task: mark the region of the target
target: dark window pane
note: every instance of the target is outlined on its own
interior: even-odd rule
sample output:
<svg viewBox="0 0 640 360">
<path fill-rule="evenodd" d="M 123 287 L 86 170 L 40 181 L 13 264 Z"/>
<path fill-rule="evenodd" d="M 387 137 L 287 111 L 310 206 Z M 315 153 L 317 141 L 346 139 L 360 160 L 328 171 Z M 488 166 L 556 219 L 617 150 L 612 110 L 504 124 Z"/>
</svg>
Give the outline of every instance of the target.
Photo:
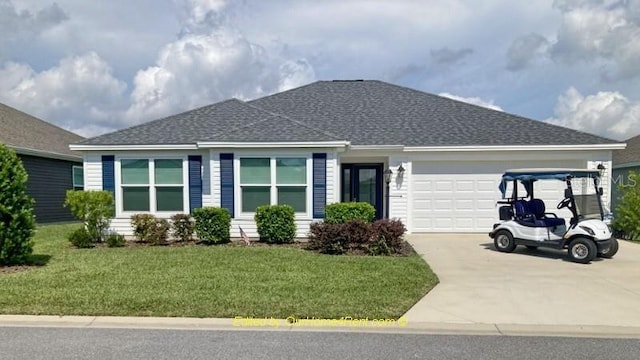
<svg viewBox="0 0 640 360">
<path fill-rule="evenodd" d="M 266 205 L 270 205 L 270 187 L 252 187 L 242 187 L 242 212 L 254 212 L 258 206 Z"/>
<path fill-rule="evenodd" d="M 149 211 L 150 204 L 149 195 L 149 187 L 122 187 L 123 197 L 123 211 Z"/>
<path fill-rule="evenodd" d="M 183 204 L 183 187 L 156 187 L 156 207 L 157 211 L 173 211 L 180 212 L 184 211 Z"/>
<path fill-rule="evenodd" d="M 278 187 L 278 204 L 282 205 L 286 204 L 292 206 L 296 212 L 306 212 L 306 187 Z"/>
</svg>

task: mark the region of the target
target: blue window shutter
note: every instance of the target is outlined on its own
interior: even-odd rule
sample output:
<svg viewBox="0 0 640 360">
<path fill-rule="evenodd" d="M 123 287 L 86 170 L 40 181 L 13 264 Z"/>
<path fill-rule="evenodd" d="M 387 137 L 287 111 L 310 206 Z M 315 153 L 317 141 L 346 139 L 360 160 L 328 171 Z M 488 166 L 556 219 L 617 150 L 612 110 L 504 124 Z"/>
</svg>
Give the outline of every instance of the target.
<svg viewBox="0 0 640 360">
<path fill-rule="evenodd" d="M 313 218 L 325 218 L 326 196 L 326 168 L 327 170 L 326 161 L 327 157 L 326 153 L 314 153 L 313 156 L 313 197 Z"/>
<path fill-rule="evenodd" d="M 202 207 L 202 174 L 201 170 L 202 162 L 202 156 L 198 155 L 188 155 L 189 197 L 189 205 L 190 213 L 193 213 L 194 209 Z"/>
<path fill-rule="evenodd" d="M 233 153 L 220 153 L 220 178 L 221 180 L 220 189 L 221 207 L 227 209 L 231 215 L 232 219 L 234 216 L 234 178 Z"/>
<path fill-rule="evenodd" d="M 104 191 L 110 191 L 115 197 L 115 176 L 114 155 L 102 155 L 102 187 Z"/>
</svg>

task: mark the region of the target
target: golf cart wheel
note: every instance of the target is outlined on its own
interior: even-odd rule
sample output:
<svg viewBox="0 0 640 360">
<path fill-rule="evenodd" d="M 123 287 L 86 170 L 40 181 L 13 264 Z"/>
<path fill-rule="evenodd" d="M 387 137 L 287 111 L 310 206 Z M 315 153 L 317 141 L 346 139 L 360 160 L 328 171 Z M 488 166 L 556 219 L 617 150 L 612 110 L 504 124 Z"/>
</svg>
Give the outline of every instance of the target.
<svg viewBox="0 0 640 360">
<path fill-rule="evenodd" d="M 596 257 L 597 253 L 597 248 L 595 244 L 592 240 L 585 238 L 576 238 L 569 244 L 568 249 L 568 255 L 571 261 L 584 264 L 588 263 Z"/>
<path fill-rule="evenodd" d="M 526 245 L 526 248 L 530 250 L 535 250 L 539 247 L 538 246 L 530 245 Z"/>
<path fill-rule="evenodd" d="M 610 247 L 605 251 L 597 253 L 599 257 L 606 258 L 612 258 L 618 251 L 619 247 L 617 239 L 613 238 Z"/>
<path fill-rule="evenodd" d="M 516 247 L 516 244 L 511 233 L 505 230 L 501 230 L 494 234 L 494 244 L 495 248 L 499 251 L 508 253 L 513 252 Z"/>
</svg>

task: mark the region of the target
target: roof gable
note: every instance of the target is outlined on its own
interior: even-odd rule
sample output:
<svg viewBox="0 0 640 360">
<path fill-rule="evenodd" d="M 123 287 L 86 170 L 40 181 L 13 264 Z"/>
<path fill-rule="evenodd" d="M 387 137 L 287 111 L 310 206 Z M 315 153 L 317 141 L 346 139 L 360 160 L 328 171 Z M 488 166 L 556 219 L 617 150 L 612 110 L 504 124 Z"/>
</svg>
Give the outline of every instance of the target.
<svg viewBox="0 0 640 360">
<path fill-rule="evenodd" d="M 83 137 L 69 131 L 63 129 L 30 115 L 3 104 L 0 104 L 0 143 L 3 143 L 18 150 L 28 150 L 37 153 L 46 153 L 54 156 L 59 155 L 66 157 L 79 157 L 77 153 L 69 150 L 69 145 L 83 139 Z"/>
<path fill-rule="evenodd" d="M 613 162 L 614 166 L 635 163 L 640 163 L 640 134 L 625 141 L 627 145 L 625 149 L 621 150 L 613 150 Z"/>
</svg>

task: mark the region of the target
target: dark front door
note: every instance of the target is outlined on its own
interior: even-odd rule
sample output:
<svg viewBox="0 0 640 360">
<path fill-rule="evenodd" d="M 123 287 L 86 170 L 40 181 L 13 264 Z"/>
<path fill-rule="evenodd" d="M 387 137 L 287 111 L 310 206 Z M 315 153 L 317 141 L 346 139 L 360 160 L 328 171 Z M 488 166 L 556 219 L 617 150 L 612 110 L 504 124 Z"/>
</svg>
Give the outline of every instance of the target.
<svg viewBox="0 0 640 360">
<path fill-rule="evenodd" d="M 373 205 L 376 210 L 376 218 L 380 219 L 383 215 L 382 211 L 383 207 L 383 189 L 382 185 L 383 181 L 383 164 L 343 164 L 342 166 L 341 185 L 342 183 L 341 201 L 346 202 L 354 201 L 359 202 L 367 202 Z"/>
</svg>

